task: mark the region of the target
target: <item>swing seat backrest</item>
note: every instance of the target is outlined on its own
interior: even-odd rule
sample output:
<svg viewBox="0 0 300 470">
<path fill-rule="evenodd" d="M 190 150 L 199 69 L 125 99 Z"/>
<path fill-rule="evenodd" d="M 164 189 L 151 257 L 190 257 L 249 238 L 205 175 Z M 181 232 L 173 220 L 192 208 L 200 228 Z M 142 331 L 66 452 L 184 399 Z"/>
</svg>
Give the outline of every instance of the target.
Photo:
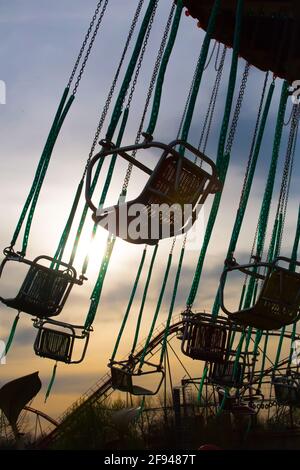
<svg viewBox="0 0 300 470">
<path fill-rule="evenodd" d="M 194 209 L 204 188 L 209 179 L 209 174 L 198 166 L 187 159 L 183 157 L 181 167 L 178 185 L 176 185 L 176 177 L 178 164 L 179 160 L 172 155 L 168 155 L 165 159 L 161 160 L 157 165 L 140 196 L 132 202 L 143 204 L 147 206 L 153 204 L 163 204 L 163 203 L 184 205 L 185 204 L 191 204 Z"/>
<path fill-rule="evenodd" d="M 211 322 L 211 324 L 207 323 L 187 322 L 182 344 L 184 353 L 193 359 L 214 362 L 223 362 L 226 351 L 226 345 L 227 333 L 225 329 Z"/>
<path fill-rule="evenodd" d="M 273 379 L 273 383 L 275 391 L 276 400 L 279 405 L 286 406 L 293 406 L 300 407 L 300 388 L 291 377 L 286 377 L 277 377 Z"/>
<path fill-rule="evenodd" d="M 61 331 L 57 331 L 52 329 L 43 328 L 39 332 L 35 341 L 34 348 L 36 354 L 42 357 L 62 362 L 69 363 L 70 361 L 73 345 L 74 339 L 72 335 Z"/>
<path fill-rule="evenodd" d="M 32 262 L 24 261 L 31 266 L 27 273 L 19 291 L 16 297 L 11 299 L 1 299 L 3 303 L 9 307 L 40 318 L 46 318 L 58 315 L 61 311 L 74 284 L 77 283 L 75 270 L 63 264 L 63 269 L 55 269 L 41 265 L 37 262 L 42 259 L 52 260 L 51 258 L 45 257 L 40 257 Z"/>
</svg>

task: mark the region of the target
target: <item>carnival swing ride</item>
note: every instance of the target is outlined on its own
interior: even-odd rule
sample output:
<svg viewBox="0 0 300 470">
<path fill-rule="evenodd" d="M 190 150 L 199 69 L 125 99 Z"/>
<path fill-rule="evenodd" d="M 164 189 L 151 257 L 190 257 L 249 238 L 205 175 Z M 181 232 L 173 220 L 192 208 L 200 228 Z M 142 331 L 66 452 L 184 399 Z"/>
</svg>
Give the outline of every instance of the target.
<svg viewBox="0 0 300 470">
<path fill-rule="evenodd" d="M 57 363 L 75 364 L 84 361 L 112 255 L 118 238 L 142 248 L 133 286 L 109 363 L 110 372 L 86 400 L 98 400 L 112 389 L 143 397 L 156 394 L 167 380 L 168 352 L 173 337 L 181 341 L 181 354 L 200 363 L 201 377 L 185 379 L 185 385 L 195 385 L 200 410 L 207 413 L 229 413 L 251 417 L 267 409 L 278 417 L 282 410 L 300 407 L 300 379 L 298 362 L 294 360 L 293 345 L 298 338 L 297 324 L 300 313 L 300 278 L 298 254 L 300 231 L 300 209 L 289 253 L 281 254 L 291 185 L 297 169 L 296 152 L 300 113 L 298 102 L 294 100 L 289 112 L 292 84 L 297 80 L 300 67 L 297 45 L 300 28 L 300 10 L 297 2 L 290 0 L 260 2 L 253 0 L 212 1 L 176 0 L 170 7 L 152 73 L 134 144 L 123 146 L 122 142 L 130 116 L 131 105 L 153 26 L 159 13 L 160 0 L 139 0 L 95 133 L 63 232 L 54 255 L 41 255 L 33 260 L 26 256 L 32 222 L 56 141 L 78 92 L 95 39 L 106 17 L 109 0 L 99 0 L 94 14 L 55 116 L 30 189 L 10 244 L 5 250 L 0 275 L 4 278 L 8 262 L 26 264 L 28 270 L 15 298 L 0 297 L 1 302 L 9 309 L 17 312 L 6 347 L 6 355 L 11 345 L 21 313 L 29 314 L 37 331 L 34 347 L 35 355 L 55 361 L 54 372 L 47 393 L 53 385 Z M 219 266 L 220 280 L 210 314 L 194 306 L 200 284 L 205 259 L 213 231 L 223 230 L 219 210 L 230 164 L 249 75 L 255 67 L 263 79 L 250 145 L 244 142 L 243 151 L 248 147 L 240 198 L 224 264 Z M 184 12 L 189 19 L 184 21 L 190 26 L 194 17 L 204 35 L 196 63 L 177 134 L 171 144 L 154 139 L 168 68 Z M 92 240 L 100 226 L 103 237 L 107 231 L 107 242 L 86 317 L 81 325 L 65 322 L 61 317 L 72 290 L 86 281 L 89 259 L 87 255 L 79 275 L 74 266 L 83 228 L 91 216 L 93 220 Z M 206 202 L 211 204 L 202 245 L 198 247 L 198 259 L 186 304 L 180 317 L 174 320 L 175 303 L 184 272 L 185 251 L 191 227 L 196 223 L 199 210 Z M 250 243 L 247 263 L 239 264 L 235 258 L 241 230 L 247 221 L 247 210 L 254 188 L 253 183 L 261 158 L 268 167 L 254 238 Z M 151 280 L 161 239 L 171 239 L 166 266 L 160 266 L 162 279 L 147 337 L 141 348 L 138 343 Z M 206 72 L 214 62 L 214 80 L 207 107 L 201 106 L 203 124 L 197 144 L 192 145 L 189 140 L 202 85 L 206 78 Z M 143 290 L 130 351 L 125 359 L 118 359 L 118 350 L 139 289 Z M 147 228 L 137 239 L 121 225 L 122 210 L 129 214 L 135 204 L 142 206 Z M 121 160 L 128 163 L 115 205 L 104 208 L 114 172 Z M 231 277 L 242 276 L 243 282 L 237 307 L 230 311 L 226 301 L 226 294 Z M 138 175 L 134 168 L 146 173 L 148 179 L 142 192 L 130 201 L 126 200 L 129 185 Z M 162 204 L 182 209 L 186 204 L 192 208 L 189 217 L 175 225 L 176 210 L 160 217 L 157 208 Z M 208 145 L 216 119 L 217 104 L 222 111 L 217 152 L 207 155 Z M 162 330 L 155 330 L 163 302 L 167 305 L 168 314 Z M 268 127 L 273 134 L 269 155 L 262 149 Z M 147 164 L 152 149 L 161 151 L 153 170 Z M 178 261 L 174 268 L 174 247 L 181 243 Z M 154 219 L 158 221 L 158 236 L 154 238 L 151 230 Z M 107 221 L 112 213 L 117 221 L 112 231 Z M 173 286 L 169 289 L 171 269 L 176 269 Z M 73 241 L 71 235 L 77 216 L 79 222 Z M 65 255 L 68 242 L 71 247 L 71 256 L 67 260 Z M 102 194 L 97 196 L 98 181 L 103 183 Z M 219 93 L 225 82 L 225 103 Z M 116 91 L 125 66 L 124 77 L 116 97 Z M 85 190 L 85 202 L 82 212 L 78 213 Z M 22 229 L 23 240 L 20 248 L 16 248 Z M 107 125 L 108 112 L 114 102 L 110 121 Z M 146 388 L 142 379 L 146 376 L 151 378 Z M 229 80 L 224 79 L 227 63 L 229 68 Z M 238 88 L 238 70 L 242 66 L 241 80 Z M 79 356 L 74 355 L 78 345 L 82 345 Z M 276 206 L 274 219 L 271 210 L 272 204 Z M 129 215 L 127 225 L 135 219 Z M 268 229 L 272 235 L 267 242 Z M 101 150 L 95 150 L 99 141 Z"/>
</svg>

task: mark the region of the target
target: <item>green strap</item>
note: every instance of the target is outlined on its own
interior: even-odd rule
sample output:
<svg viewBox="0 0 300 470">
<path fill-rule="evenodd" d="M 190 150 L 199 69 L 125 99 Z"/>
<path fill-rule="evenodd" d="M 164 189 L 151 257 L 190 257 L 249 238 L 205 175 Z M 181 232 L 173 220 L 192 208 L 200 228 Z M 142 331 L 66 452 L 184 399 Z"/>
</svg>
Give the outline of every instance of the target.
<svg viewBox="0 0 300 470">
<path fill-rule="evenodd" d="M 125 313 L 119 333 L 117 339 L 112 355 L 111 361 L 114 361 L 116 356 L 121 339 L 125 328 L 132 305 L 137 289 L 145 261 L 147 250 L 148 249 L 144 248 L 136 277 L 127 308 Z"/>
<path fill-rule="evenodd" d="M 173 48 L 175 43 L 182 13 L 183 7 L 183 0 L 178 0 L 176 9 L 168 42 L 162 59 L 160 68 L 157 80 L 154 98 L 153 103 L 152 111 L 147 131 L 148 134 L 153 135 L 157 122 L 160 107 L 163 85 L 166 71 Z"/>
<path fill-rule="evenodd" d="M 69 93 L 69 88 L 65 88 L 64 92 L 60 102 L 54 119 L 44 148 L 40 158 L 39 162 L 32 185 L 29 193 L 26 200 L 23 208 L 18 222 L 11 242 L 11 246 L 14 246 L 18 238 L 19 234 L 21 230 L 32 200 L 36 191 L 36 187 L 38 183 L 42 169 L 44 165 L 45 157 L 48 151 L 49 146 L 52 141 L 53 137 L 52 137 L 56 129 Z"/>
<path fill-rule="evenodd" d="M 262 203 L 259 219 L 257 245 L 256 252 L 256 256 L 261 257 L 263 250 L 265 237 L 269 216 L 270 208 L 272 200 L 275 179 L 279 154 L 282 138 L 284 122 L 284 118 L 287 104 L 288 92 L 288 86 L 287 81 L 283 82 L 279 107 L 276 126 L 271 162 L 266 186 Z M 252 275 L 250 279 L 245 297 L 244 308 L 250 307 L 253 296 L 253 291 L 255 287 L 255 279 Z"/>
<path fill-rule="evenodd" d="M 199 387 L 197 400 L 199 404 L 201 403 L 202 393 L 205 381 L 208 371 L 208 365 L 206 364 L 204 368 Z"/>
<path fill-rule="evenodd" d="M 207 225 L 202 246 L 198 260 L 192 285 L 187 301 L 187 306 L 191 307 L 193 304 L 198 290 L 202 272 L 204 262 L 207 250 L 210 240 L 215 222 L 217 216 L 220 203 L 221 199 L 221 192 L 218 192 L 214 198 L 214 199 Z M 228 155 L 224 155 L 224 162 L 223 160 L 224 167 L 222 172 L 219 172 L 219 178 L 222 183 L 224 183 L 226 176 L 230 158 L 230 155 L 226 154 Z"/>
<path fill-rule="evenodd" d="M 259 381 L 259 388 L 261 388 L 262 382 L 264 375 L 265 366 L 267 354 L 268 342 L 269 338 L 269 334 L 267 333 L 265 337 L 264 348 L 263 347 L 262 360 L 261 369 Z"/>
<path fill-rule="evenodd" d="M 51 137 L 49 145 L 48 150 L 45 155 L 43 167 L 40 173 L 39 179 L 37 183 L 26 223 L 23 241 L 22 250 L 22 254 L 25 255 L 27 248 L 29 236 L 34 214 L 35 210 L 38 200 L 39 196 L 47 171 L 50 161 L 55 143 L 57 139 L 62 126 L 64 121 L 75 98 L 74 95 L 71 95 L 63 110 L 59 120 L 55 129 Z"/>
<path fill-rule="evenodd" d="M 112 157 L 111 161 L 106 178 L 104 186 L 99 203 L 99 207 L 102 207 L 106 199 L 107 195 L 110 185 L 114 170 L 117 156 L 115 153 Z M 122 122 L 120 128 L 119 133 L 116 144 L 117 148 L 121 146 L 122 141 L 127 123 L 129 114 L 129 110 L 127 107 L 124 112 Z M 88 252 L 85 258 L 82 269 L 83 276 L 87 270 L 89 262 L 89 255 Z M 90 244 L 92 243 L 95 237 L 97 232 L 98 225 L 96 222 L 93 227 Z"/>
<path fill-rule="evenodd" d="M 206 62 L 210 44 L 211 38 L 215 28 L 216 19 L 221 5 L 221 0 L 215 0 L 211 12 L 206 32 L 202 46 L 200 55 L 196 70 L 195 78 L 189 104 L 186 115 L 181 135 L 181 140 L 187 141 L 193 116 L 198 94 Z"/>
<path fill-rule="evenodd" d="M 300 206 L 299 204 L 298 218 L 297 223 L 297 227 L 294 241 L 291 258 L 292 260 L 290 266 L 289 270 L 295 272 L 296 268 L 295 260 L 296 261 L 297 261 L 297 257 L 299 245 L 300 237 Z"/>
<path fill-rule="evenodd" d="M 269 114 L 270 108 L 275 87 L 275 83 L 273 81 L 270 86 L 264 109 L 258 133 L 254 151 L 249 171 L 240 206 L 239 206 L 236 217 L 227 253 L 227 258 L 233 253 L 235 252 L 240 233 L 249 199 L 258 160 L 265 131 L 267 119 Z M 215 299 L 212 313 L 214 317 L 218 314 L 220 307 L 220 288 L 219 288 Z M 241 300 L 241 306 L 243 302 L 245 294 L 246 286 L 243 286 L 243 290 Z"/>
<path fill-rule="evenodd" d="M 162 364 L 164 359 L 165 353 L 167 349 L 167 340 L 169 335 L 170 325 L 174 308 L 176 298 L 177 294 L 180 277 L 182 268 L 185 251 L 185 247 L 183 246 L 181 250 L 178 266 L 175 278 L 174 286 L 171 301 L 165 328 L 163 341 L 162 344 L 161 354 L 160 359 L 160 364 Z"/>
<path fill-rule="evenodd" d="M 20 316 L 20 312 L 19 311 L 15 318 L 7 341 L 6 344 L 4 351 L 1 357 L 0 358 L 0 362 L 3 357 L 7 356 L 14 338 L 16 330 L 19 320 Z"/>
<path fill-rule="evenodd" d="M 162 285 L 155 312 L 149 332 L 144 348 L 141 358 L 139 368 L 141 370 L 143 366 L 148 349 L 156 323 L 160 310 L 166 287 L 169 276 L 173 256 L 171 252 L 169 255 L 167 264 Z"/>
<path fill-rule="evenodd" d="M 114 246 L 116 238 L 110 235 L 108 237 L 105 255 L 103 257 L 96 284 L 95 285 L 90 299 L 91 301 L 89 310 L 86 319 L 84 327 L 85 330 L 88 330 L 92 325 L 96 315 L 101 295 L 107 270 Z"/>
<path fill-rule="evenodd" d="M 150 283 L 152 275 L 154 264 L 156 257 L 159 245 L 157 243 L 156 245 L 153 252 L 150 264 L 146 281 L 145 285 L 141 304 L 138 316 L 137 324 L 133 343 L 131 351 L 131 354 L 133 354 L 135 350 L 138 340 L 141 323 L 145 304 Z"/>
<path fill-rule="evenodd" d="M 44 402 L 46 403 L 49 397 L 55 381 L 57 368 L 57 363 L 55 363 L 53 369 L 51 378 L 45 395 L 45 398 Z"/>
<path fill-rule="evenodd" d="M 229 82 L 225 107 L 221 131 L 219 141 L 217 159 L 217 168 L 219 171 L 219 176 L 220 180 L 224 185 L 230 158 L 230 154 L 224 154 L 225 146 L 233 100 L 237 74 L 240 39 L 240 32 L 242 20 L 243 4 L 243 0 L 238 0 L 236 15 L 236 23 L 234 37 L 234 43 Z M 186 304 L 191 307 L 195 299 L 199 287 L 204 261 L 220 205 L 222 190 L 215 195 L 206 230 L 203 243 L 199 257 L 197 266 L 190 293 Z"/>
<path fill-rule="evenodd" d="M 218 409 L 217 416 L 220 416 L 222 413 L 227 399 L 229 394 L 229 392 L 227 388 L 225 388 L 225 391 L 224 396 L 222 400 L 221 404 Z"/>
<path fill-rule="evenodd" d="M 62 259 L 66 245 L 72 226 L 76 213 L 82 192 L 83 189 L 84 179 L 81 179 L 77 189 L 71 210 L 66 224 L 63 232 L 58 246 L 56 252 L 54 256 L 54 260 L 60 262 Z M 56 262 L 52 262 L 51 268 L 53 268 Z"/>
</svg>

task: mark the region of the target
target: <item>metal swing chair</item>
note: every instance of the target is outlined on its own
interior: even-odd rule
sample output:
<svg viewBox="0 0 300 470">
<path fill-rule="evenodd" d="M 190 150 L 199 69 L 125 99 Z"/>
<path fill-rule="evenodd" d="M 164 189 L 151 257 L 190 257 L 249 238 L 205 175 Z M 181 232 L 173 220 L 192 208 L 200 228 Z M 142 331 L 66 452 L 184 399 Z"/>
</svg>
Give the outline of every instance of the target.
<svg viewBox="0 0 300 470">
<path fill-rule="evenodd" d="M 128 359 L 130 360 L 118 361 L 111 361 L 108 366 L 111 370 L 112 387 L 117 390 L 129 393 L 135 396 L 152 396 L 157 394 L 162 384 L 165 377 L 165 373 L 162 366 L 153 364 L 147 361 L 143 363 L 151 369 L 144 372 L 136 368 L 137 363 L 135 359 Z M 158 385 L 151 390 L 136 384 L 137 379 L 142 376 L 147 376 L 152 374 L 160 374 Z"/>
<path fill-rule="evenodd" d="M 49 319 L 45 320 L 35 319 L 33 325 L 38 331 L 34 344 L 34 348 L 35 354 L 41 357 L 50 359 L 68 364 L 77 364 L 83 361 L 87 350 L 89 339 L 89 335 L 92 330 L 92 327 L 88 328 L 81 326 L 74 325 Z M 73 359 L 73 352 L 76 340 L 83 340 L 84 342 L 81 353 L 78 359 Z"/>
<path fill-rule="evenodd" d="M 213 319 L 211 315 L 206 313 L 193 313 L 189 310 L 184 312 L 183 313 L 183 333 L 181 341 L 181 350 L 183 354 L 195 360 L 199 360 L 211 362 L 224 362 L 229 351 L 231 336 L 232 324 L 225 319 L 220 317 Z"/>
<path fill-rule="evenodd" d="M 300 378 L 299 374 L 289 374 L 283 375 L 273 377 L 272 384 L 274 387 L 275 393 L 275 397 L 278 405 L 283 406 L 288 406 L 293 407 L 300 408 Z"/>
<path fill-rule="evenodd" d="M 204 203 L 209 194 L 213 194 L 221 190 L 221 184 L 218 178 L 215 164 L 202 153 L 184 141 L 176 140 L 167 145 L 163 143 L 153 141 L 151 136 L 144 134 L 145 139 L 143 143 L 120 148 L 116 148 L 112 143 L 105 141 L 100 142 L 104 149 L 93 158 L 88 167 L 86 181 L 86 200 L 93 213 L 93 220 L 100 225 L 115 235 L 131 243 L 155 245 L 160 239 L 169 238 L 187 232 L 196 220 L 199 209 Z M 132 201 L 120 203 L 110 207 L 98 210 L 91 200 L 92 175 L 95 164 L 101 159 L 113 154 L 121 156 L 131 164 L 149 175 L 149 179 L 140 195 Z M 152 170 L 129 155 L 128 152 L 156 148 L 164 150 L 154 170 Z M 142 225 L 146 227 L 147 235 L 138 237 L 128 233 L 128 228 L 137 215 L 131 213 L 136 207 L 142 218 Z M 184 156 L 176 150 L 177 145 L 191 152 L 201 165 L 205 164 L 209 169 L 207 171 Z M 185 215 L 185 205 L 190 205 L 191 210 Z M 169 210 L 164 214 L 161 208 L 162 204 Z M 122 223 L 124 216 L 126 222 Z M 153 234 L 153 227 L 156 233 Z"/>
<path fill-rule="evenodd" d="M 0 301 L 9 307 L 21 312 L 40 318 L 46 318 L 58 315 L 61 311 L 74 285 L 82 285 L 84 278 L 82 275 L 78 279 L 76 271 L 71 265 L 54 259 L 48 256 L 39 256 L 32 261 L 24 258 L 21 254 L 15 253 L 11 248 L 4 250 L 5 257 L 0 266 L 0 279 L 7 263 L 12 262 L 18 262 L 29 266 L 29 269 L 19 290 L 15 298 L 4 298 L 0 297 Z M 50 266 L 47 266 L 41 263 L 47 261 Z"/>
<path fill-rule="evenodd" d="M 277 257 L 272 263 L 264 263 L 256 261 L 251 264 L 239 265 L 234 261 L 227 262 L 227 266 L 222 275 L 220 283 L 220 301 L 222 310 L 226 313 L 231 321 L 240 325 L 252 327 L 263 330 L 276 330 L 293 323 L 298 320 L 300 313 L 300 274 L 279 266 L 279 262 L 284 262 L 296 266 L 300 266 L 300 262 L 284 257 Z M 238 270 L 263 281 L 261 290 L 254 306 L 235 312 L 231 312 L 227 310 L 224 304 L 224 290 L 227 274 L 235 270 Z M 257 272 L 260 267 L 268 269 L 266 275 L 262 275 Z"/>
</svg>

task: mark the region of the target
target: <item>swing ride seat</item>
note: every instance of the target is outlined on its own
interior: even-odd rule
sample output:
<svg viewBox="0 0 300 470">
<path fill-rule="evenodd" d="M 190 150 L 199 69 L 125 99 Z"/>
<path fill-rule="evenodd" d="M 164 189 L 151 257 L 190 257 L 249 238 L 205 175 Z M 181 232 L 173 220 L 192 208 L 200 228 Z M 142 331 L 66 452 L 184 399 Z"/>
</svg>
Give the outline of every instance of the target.
<svg viewBox="0 0 300 470">
<path fill-rule="evenodd" d="M 38 329 L 38 333 L 34 343 L 34 348 L 35 354 L 41 357 L 48 358 L 59 362 L 63 362 L 69 364 L 73 364 L 82 362 L 85 356 L 89 339 L 89 331 L 84 330 L 84 327 L 69 324 L 52 320 L 34 320 L 34 327 Z M 81 356 L 78 360 L 73 360 L 72 357 L 76 339 L 82 339 L 85 341 Z"/>
<path fill-rule="evenodd" d="M 228 360 L 224 363 L 215 363 L 211 365 L 209 377 L 211 383 L 222 386 L 227 387 L 232 387 L 239 388 L 243 385 L 244 363 L 238 362 L 236 365 L 234 360 L 230 361 Z"/>
<path fill-rule="evenodd" d="M 148 136 L 142 144 L 119 148 L 105 141 L 100 141 L 104 149 L 98 153 L 91 161 L 88 167 L 86 183 L 86 200 L 93 213 L 93 220 L 100 225 L 115 235 L 131 243 L 155 245 L 160 239 L 171 237 L 185 233 L 190 229 L 197 217 L 200 208 L 204 203 L 209 194 L 213 194 L 221 190 L 221 184 L 218 180 L 216 166 L 211 160 L 199 151 L 184 141 L 176 140 L 167 145 L 159 142 L 155 142 Z M 128 202 L 120 202 L 116 205 L 98 210 L 90 198 L 93 167 L 100 159 L 112 154 L 117 154 L 150 176 L 145 188 L 137 198 Z M 162 156 L 153 171 L 130 156 L 127 152 L 155 148 L 163 150 Z M 175 150 L 176 146 L 189 150 L 201 164 L 205 163 L 210 169 L 210 173 Z M 130 225 L 137 217 L 137 212 L 141 215 L 137 218 L 142 220 L 141 229 L 145 233 L 139 237 L 129 233 Z M 187 204 L 189 207 L 188 214 L 185 213 Z"/>
<path fill-rule="evenodd" d="M 277 376 L 279 377 L 274 377 L 272 382 L 274 386 L 276 400 L 278 405 L 285 406 L 300 407 L 300 386 L 299 381 L 295 380 L 292 376 Z"/>
<path fill-rule="evenodd" d="M 183 312 L 183 318 L 184 330 L 181 345 L 181 350 L 183 354 L 195 360 L 199 360 L 211 362 L 223 362 L 225 358 L 228 349 L 227 344 L 227 330 L 231 330 L 230 326 L 220 319 L 213 319 L 210 315 L 203 313 L 194 314 L 190 312 L 189 313 Z"/>
<path fill-rule="evenodd" d="M 134 365 L 129 365 L 129 363 L 125 361 L 120 362 L 114 362 L 109 365 L 111 371 L 112 387 L 117 390 L 128 393 L 135 396 L 152 396 L 157 394 L 164 379 L 165 375 L 164 371 L 156 366 L 154 370 L 152 371 L 143 372 L 139 370 L 134 373 Z M 140 386 L 134 384 L 134 377 L 140 377 L 144 375 L 154 374 L 161 373 L 161 378 L 157 387 L 155 390 L 150 390 Z M 146 364 L 153 366 L 153 365 L 145 361 L 145 365 Z"/>
<path fill-rule="evenodd" d="M 230 320 L 240 325 L 248 326 L 263 330 L 276 330 L 293 323 L 297 321 L 299 317 L 300 299 L 300 274 L 277 265 L 280 260 L 296 266 L 300 266 L 300 262 L 294 262 L 290 258 L 278 257 L 271 263 L 256 263 L 245 265 L 236 265 L 230 266 L 225 269 L 221 278 L 220 300 L 222 310 L 227 314 Z M 224 305 L 224 290 L 226 275 L 233 270 L 247 271 L 250 276 L 258 277 L 263 280 L 263 285 L 258 298 L 254 306 L 237 312 L 229 312 Z M 267 276 L 258 275 L 255 271 L 260 267 L 264 267 L 268 269 Z"/>
<path fill-rule="evenodd" d="M 15 254 L 9 254 L 3 261 L 0 268 L 0 278 L 6 263 L 10 261 L 17 261 L 30 266 L 24 280 L 16 297 L 7 299 L 0 297 L 0 299 L 5 305 L 18 311 L 23 312 L 41 318 L 45 318 L 58 315 L 61 311 L 69 295 L 74 284 L 82 285 L 82 280 L 77 280 L 76 270 L 71 266 L 62 262 L 56 262 L 53 258 L 46 256 L 38 256 L 35 260 L 31 261 Z M 39 262 L 45 260 L 56 264 L 58 269 L 44 266 Z"/>
<path fill-rule="evenodd" d="M 234 396 L 230 396 L 228 393 L 225 398 L 225 390 L 218 390 L 219 402 L 219 406 L 222 406 L 222 411 L 226 411 L 231 413 L 237 416 L 253 416 L 257 414 L 257 411 L 243 400 L 240 399 Z"/>
<path fill-rule="evenodd" d="M 270 70 L 277 76 L 286 80 L 291 83 L 299 78 L 298 72 L 300 65 L 298 50 L 300 23 L 300 15 L 299 2 L 291 0 L 265 0 L 261 2 L 254 0 L 244 1 L 242 25 L 240 36 L 240 55 L 248 62 L 264 71 Z M 235 25 L 236 1 L 228 0 L 221 3 L 212 37 L 218 41 L 232 48 L 233 34 Z M 184 0 L 184 4 L 188 9 L 191 16 L 198 19 L 200 27 L 206 31 L 214 1 L 210 0 L 197 1 L 193 0 Z"/>
</svg>

